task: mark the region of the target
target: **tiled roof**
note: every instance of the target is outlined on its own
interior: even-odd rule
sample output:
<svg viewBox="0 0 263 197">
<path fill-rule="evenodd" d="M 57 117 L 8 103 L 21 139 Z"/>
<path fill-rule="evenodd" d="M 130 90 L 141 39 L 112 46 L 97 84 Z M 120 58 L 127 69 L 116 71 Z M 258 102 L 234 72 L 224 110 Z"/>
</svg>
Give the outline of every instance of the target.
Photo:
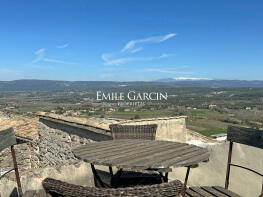
<svg viewBox="0 0 263 197">
<path fill-rule="evenodd" d="M 23 116 L 11 114 L 7 115 L 1 112 L 0 113 L 0 131 L 8 128 L 13 127 L 15 132 L 16 136 L 23 138 L 25 138 L 31 140 L 38 136 L 38 118 L 28 118 Z"/>
</svg>

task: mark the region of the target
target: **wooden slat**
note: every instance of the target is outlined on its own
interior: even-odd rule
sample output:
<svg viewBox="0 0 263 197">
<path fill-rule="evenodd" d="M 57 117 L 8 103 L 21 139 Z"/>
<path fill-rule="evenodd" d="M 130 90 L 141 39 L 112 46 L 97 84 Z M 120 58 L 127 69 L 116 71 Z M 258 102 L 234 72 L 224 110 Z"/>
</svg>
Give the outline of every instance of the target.
<svg viewBox="0 0 263 197">
<path fill-rule="evenodd" d="M 150 140 L 139 140 L 127 139 L 124 139 L 120 140 L 111 140 L 100 142 L 96 142 L 81 146 L 73 150 L 73 152 L 77 154 L 78 153 L 88 150 L 96 149 L 98 148 L 109 147 L 113 147 L 118 145 L 119 144 L 128 143 L 132 143 L 136 144 L 140 141 L 142 141 L 146 144 L 147 144 L 152 141 Z M 154 142 L 157 143 L 167 143 L 172 144 L 176 142 L 174 142 L 156 141 Z"/>
<path fill-rule="evenodd" d="M 75 153 L 73 150 L 73 152 L 76 157 L 82 159 L 86 156 L 84 155 L 96 155 L 103 154 L 109 152 L 111 152 L 113 150 L 120 150 L 123 148 L 127 147 L 131 147 L 131 149 L 134 145 L 135 147 L 134 142 L 127 142 L 125 141 L 124 143 L 118 142 L 110 144 L 105 144 L 105 147 L 100 145 L 98 147 L 94 147 L 90 148 L 91 147 L 86 147 L 86 149 L 84 149 L 80 152 Z M 136 144 L 141 144 L 144 142 L 139 142 Z"/>
<path fill-rule="evenodd" d="M 105 154 L 109 152 L 115 152 L 117 153 L 124 149 L 128 147 L 128 148 L 132 149 L 134 147 L 142 144 L 143 146 L 145 143 L 140 141 L 136 143 L 132 142 L 118 143 L 119 144 L 115 143 L 110 145 L 109 144 L 104 147 L 100 146 L 96 148 L 97 147 L 89 148 L 89 146 L 86 150 L 82 150 L 82 152 L 74 153 L 80 157 L 84 157 L 90 155 L 96 155 Z"/>
<path fill-rule="evenodd" d="M 189 189 L 188 188 L 186 192 L 187 196 L 192 197 L 203 197 L 201 195 Z"/>
<path fill-rule="evenodd" d="M 103 165 L 110 166 L 115 166 L 123 168 L 144 169 L 152 168 L 157 169 L 168 169 L 172 166 L 178 167 L 189 163 L 198 164 L 198 162 L 208 159 L 209 155 L 208 151 L 203 148 L 183 143 L 162 141 L 140 140 L 122 139 L 124 140 L 110 140 L 106 142 L 97 142 L 86 145 L 79 148 L 73 151 L 76 157 L 90 163 Z"/>
<path fill-rule="evenodd" d="M 196 156 L 200 156 L 200 155 L 208 153 L 208 151 L 204 149 L 200 149 L 199 146 L 196 150 L 192 151 L 188 151 L 183 154 L 176 154 L 173 158 L 169 159 L 166 160 L 161 163 L 163 166 L 167 166 L 180 167 L 190 166 L 190 164 L 188 163 L 183 163 L 184 161 L 192 158 Z M 192 162 L 191 165 L 198 164 L 198 162 Z M 156 166 L 161 165 L 157 163 L 153 166 Z M 208 155 L 206 155 L 206 158 L 210 156 Z"/>
<path fill-rule="evenodd" d="M 196 155 L 192 155 L 191 158 L 185 159 L 187 158 L 182 159 L 184 160 L 180 162 L 177 162 L 176 166 L 183 166 L 185 167 L 194 165 L 199 163 L 203 161 L 205 161 L 209 158 L 210 154 L 211 153 L 204 151 L 199 151 L 201 150 L 197 151 L 198 152 L 194 154 Z"/>
<path fill-rule="evenodd" d="M 127 144 L 132 144 L 135 146 L 139 143 L 149 144 L 150 143 L 154 141 L 148 140 L 134 140 L 128 139 L 130 140 L 110 140 L 106 142 L 97 142 L 85 145 L 77 149 L 74 149 L 73 151 L 75 155 L 80 155 L 84 153 L 85 152 L 95 152 L 102 151 L 114 148 L 117 148 L 122 149 L 118 147 Z M 159 142 L 155 141 L 153 142 L 157 143 L 164 144 L 164 142 L 158 141 Z"/>
<path fill-rule="evenodd" d="M 74 153 L 77 153 L 87 149 L 87 148 L 91 148 L 97 146 L 99 146 L 95 144 L 100 143 L 101 145 L 106 144 L 109 142 L 107 141 L 102 141 L 102 142 L 88 143 L 90 144 L 83 145 L 74 149 L 73 150 Z"/>
<path fill-rule="evenodd" d="M 169 145 L 171 144 L 166 144 L 160 145 L 155 143 L 155 144 L 151 145 L 150 143 L 146 145 L 144 143 L 143 146 L 138 146 L 130 148 L 124 149 L 116 153 L 117 152 L 113 152 L 109 154 L 103 155 L 101 155 L 100 160 L 100 162 L 110 165 L 111 164 L 113 165 L 117 163 L 117 164 L 122 162 L 123 161 L 131 160 L 133 161 L 137 159 L 142 157 L 146 157 L 148 155 L 153 155 L 156 153 L 156 149 L 157 147 L 159 151 L 164 151 L 168 149 L 169 148 L 175 148 L 175 146 L 183 146 L 180 144 L 174 144 L 174 146 Z"/>
<path fill-rule="evenodd" d="M 199 194 L 204 197 L 215 197 L 215 196 L 205 191 L 199 187 L 190 187 L 190 191 L 191 190 Z"/>
<path fill-rule="evenodd" d="M 140 141 L 136 142 L 138 143 L 131 143 L 121 144 L 121 143 L 118 145 L 110 147 L 112 148 L 106 149 L 101 149 L 98 151 L 91 150 L 93 151 L 87 150 L 80 155 L 83 157 L 85 157 L 89 155 L 94 156 L 106 155 L 109 154 L 109 155 L 113 153 L 116 154 L 118 154 L 123 151 L 124 152 L 128 150 L 131 151 L 134 149 L 138 148 L 141 149 L 145 147 L 146 146 L 150 146 L 150 144 L 153 142 L 151 141 L 146 145 L 145 144 L 144 142 Z"/>
<path fill-rule="evenodd" d="M 213 186 L 213 188 L 221 192 L 222 193 L 223 193 L 229 196 L 230 197 L 241 197 L 241 196 L 229 190 L 227 190 L 224 188 L 220 186 Z"/>
<path fill-rule="evenodd" d="M 248 128 L 239 127 L 229 126 L 228 128 L 227 135 L 227 139 L 230 141 L 239 143 L 263 149 L 263 131 L 259 130 L 252 129 Z"/>
<path fill-rule="evenodd" d="M 176 144 L 165 144 L 161 145 L 157 144 L 155 146 L 151 146 L 147 148 L 136 151 L 129 155 L 130 154 L 119 156 L 119 158 L 116 158 L 113 163 L 116 164 L 121 164 L 129 162 L 135 162 L 143 159 L 145 162 L 150 159 L 148 158 L 156 155 L 159 154 L 160 154 L 165 151 L 167 152 L 165 153 L 169 153 L 169 151 L 175 151 L 173 150 L 184 146 L 186 145 L 178 143 Z"/>
<path fill-rule="evenodd" d="M 6 148 L 16 144 L 16 140 L 13 128 L 11 128 L 4 130 L 0 131 L 0 151 L 1 151 Z"/>
<path fill-rule="evenodd" d="M 206 191 L 212 194 L 217 197 L 228 197 L 228 196 L 222 193 L 217 190 L 213 189 L 212 187 L 206 186 L 202 186 L 201 188 Z"/>
<path fill-rule="evenodd" d="M 114 149 L 110 149 L 103 151 L 97 152 L 99 153 L 93 152 L 91 153 L 87 152 L 86 154 L 82 154 L 81 157 L 82 159 L 91 160 L 94 162 L 99 162 L 104 163 L 104 161 L 112 160 L 111 158 L 115 156 L 115 157 L 119 157 L 125 155 L 129 153 L 134 154 L 135 150 L 141 150 L 146 149 L 152 147 L 149 143 L 148 146 L 148 147 L 142 142 L 140 142 L 135 145 L 133 144 L 126 145 L 119 147 L 115 147 Z"/>
<path fill-rule="evenodd" d="M 120 142 L 121 141 L 114 141 L 110 140 L 108 141 L 96 142 L 87 144 L 79 147 L 73 150 L 74 153 L 76 154 L 80 154 L 84 151 L 89 150 L 93 150 L 102 148 L 109 147 L 109 148 L 115 146 L 119 143 L 119 144 L 130 143 L 135 143 L 131 140 L 124 140 Z"/>
<path fill-rule="evenodd" d="M 163 166 L 163 162 L 172 158 L 188 153 L 198 149 L 198 147 L 185 145 L 180 147 L 168 150 L 165 150 L 161 152 L 158 152 L 149 156 L 145 158 L 140 157 L 140 160 L 134 162 L 129 160 L 123 163 L 118 164 L 121 166 L 126 166 L 124 165 L 131 166 L 135 166 L 139 167 L 148 166 L 152 168 L 164 168 L 169 167 L 164 165 Z"/>
<path fill-rule="evenodd" d="M 78 152 L 76 153 L 74 152 L 76 156 L 82 157 L 85 155 L 93 155 L 91 154 L 97 155 L 102 154 L 106 154 L 109 152 L 115 152 L 116 150 L 116 154 L 119 154 L 121 152 L 119 151 L 126 150 L 128 147 L 131 151 L 137 148 L 139 146 L 143 146 L 139 149 L 144 149 L 142 148 L 147 147 L 151 144 L 152 144 L 154 145 L 152 146 L 166 144 L 164 143 L 157 142 L 159 143 L 157 143 L 153 141 L 149 141 L 137 140 L 139 141 L 130 140 L 126 142 L 122 143 L 122 140 L 115 140 L 111 142 L 104 145 L 107 147 L 101 147 L 100 142 L 98 143 L 93 143 L 99 145 L 97 149 L 97 147 L 92 147 L 92 150 L 89 146 L 85 146 L 86 149 L 83 149 L 82 152 Z"/>
</svg>

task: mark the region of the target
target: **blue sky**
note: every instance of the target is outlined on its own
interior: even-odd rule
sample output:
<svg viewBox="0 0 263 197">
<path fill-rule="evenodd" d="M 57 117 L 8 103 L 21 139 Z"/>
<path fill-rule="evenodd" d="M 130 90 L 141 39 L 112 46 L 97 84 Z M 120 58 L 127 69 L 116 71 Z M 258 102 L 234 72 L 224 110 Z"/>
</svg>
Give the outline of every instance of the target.
<svg viewBox="0 0 263 197">
<path fill-rule="evenodd" d="M 168 0 L 164 1 L 158 0 L 114 0 L 110 1 L 94 0 L 44 0 L 11 1 L 0 1 L 0 80 L 31 79 L 76 80 L 116 80 L 120 81 L 143 80 L 153 80 L 163 78 L 197 78 L 263 80 L 263 11 L 263 1 L 243 0 L 213 0 L 188 1 Z"/>
</svg>

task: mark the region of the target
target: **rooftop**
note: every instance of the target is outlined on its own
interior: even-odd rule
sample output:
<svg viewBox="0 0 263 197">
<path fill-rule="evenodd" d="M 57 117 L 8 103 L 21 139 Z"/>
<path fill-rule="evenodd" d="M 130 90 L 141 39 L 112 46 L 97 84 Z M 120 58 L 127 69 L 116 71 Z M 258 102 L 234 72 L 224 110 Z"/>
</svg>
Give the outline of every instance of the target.
<svg viewBox="0 0 263 197">
<path fill-rule="evenodd" d="M 10 114 L 5 114 L 2 112 L 0 112 L 0 130 L 3 130 L 8 128 L 13 127 L 15 132 L 16 136 L 27 139 L 32 140 L 36 137 L 38 136 L 38 118 L 30 118 L 18 115 Z"/>
<path fill-rule="evenodd" d="M 186 118 L 186 116 L 185 116 L 165 117 L 141 119 L 130 120 L 124 119 L 108 118 L 104 118 L 88 117 L 90 118 L 82 117 L 77 117 L 60 115 L 52 113 L 49 113 L 41 112 L 37 115 L 47 116 L 53 118 L 64 120 L 68 121 L 73 122 L 84 124 L 103 129 L 107 130 L 111 129 L 109 127 L 110 124 L 117 124 L 134 123 L 160 120 L 164 120 L 175 119 Z"/>
</svg>

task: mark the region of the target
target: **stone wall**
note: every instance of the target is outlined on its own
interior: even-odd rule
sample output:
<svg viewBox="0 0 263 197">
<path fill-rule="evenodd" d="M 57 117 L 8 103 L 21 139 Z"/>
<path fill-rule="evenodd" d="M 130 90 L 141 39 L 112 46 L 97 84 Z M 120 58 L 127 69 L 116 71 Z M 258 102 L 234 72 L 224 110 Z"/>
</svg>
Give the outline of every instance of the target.
<svg viewBox="0 0 263 197">
<path fill-rule="evenodd" d="M 134 120 L 123 124 L 131 125 L 138 124 L 136 125 L 151 124 L 156 124 L 158 125 L 156 133 L 156 140 L 164 140 L 171 141 L 186 142 L 187 140 L 187 136 L 185 120 L 186 117 L 184 116 L 180 116 L 178 117 L 156 118 L 139 120 Z"/>
<path fill-rule="evenodd" d="M 176 141 L 185 142 L 188 140 L 185 121 L 186 116 L 177 116 L 175 117 L 151 118 L 150 119 L 128 120 L 115 121 L 114 124 L 129 124 L 133 125 L 140 124 L 157 124 L 158 126 L 156 136 L 156 140 L 161 140 Z M 110 120 L 108 123 L 108 127 L 104 119 L 104 128 L 99 128 L 100 132 L 96 132 L 89 130 L 88 126 L 86 127 L 77 125 L 80 122 L 71 122 L 67 120 L 61 119 L 45 116 L 39 116 L 41 122 L 42 122 L 50 127 L 58 129 L 65 131 L 70 134 L 74 134 L 83 137 L 97 141 L 112 140 L 109 130 L 109 124 L 113 124 Z"/>
<path fill-rule="evenodd" d="M 15 145 L 16 154 L 19 170 L 22 172 L 29 169 L 34 168 L 42 168 L 52 166 L 59 166 L 73 163 L 77 160 L 72 153 L 72 149 L 84 144 L 90 143 L 91 140 L 84 138 L 71 134 L 65 132 L 60 130 L 47 127 L 44 123 L 39 123 L 38 129 L 39 131 L 39 136 L 32 141 L 32 143 L 27 143 Z M 12 157 L 11 155 L 10 148 L 5 148 L 0 154 L 0 170 L 1 174 L 13 167 Z M 9 174 L 5 176 L 9 177 Z"/>
<path fill-rule="evenodd" d="M 191 169 L 189 176 L 188 185 L 193 186 L 211 186 L 216 185 L 224 187 L 225 183 L 226 170 L 228 154 L 229 144 L 228 142 L 212 145 L 211 144 L 206 146 L 210 153 L 210 157 L 209 162 L 200 164 L 199 167 Z M 229 189 L 233 191 L 241 196 L 246 197 L 256 197 L 260 196 L 262 185 L 262 177 L 259 176 L 246 170 L 234 167 L 231 167 Z M 255 170 L 261 173 L 263 172 L 263 150 L 245 145 L 234 143 L 233 148 L 232 163 L 241 165 Z M 186 172 L 186 168 L 174 168 L 172 173 L 168 175 L 171 180 L 175 179 L 179 179 L 183 182 Z"/>
<path fill-rule="evenodd" d="M 76 123 L 63 122 L 63 120 L 56 119 L 52 119 L 44 118 L 40 116 L 40 117 L 39 121 L 51 128 L 62 130 L 72 135 L 81 136 L 79 137 L 90 139 L 94 141 L 99 141 L 112 140 L 110 133 L 106 132 L 106 130 L 104 131 L 104 129 L 99 129 L 103 131 L 105 132 L 96 132 L 95 132 L 88 129 L 88 127 L 82 126 L 81 124 L 81 126 Z"/>
<path fill-rule="evenodd" d="M 32 154 L 32 150 L 31 148 L 28 144 L 24 143 L 25 144 L 21 144 L 15 145 L 16 156 L 18 165 L 20 170 L 26 170 L 31 168 L 33 163 L 34 163 L 33 160 L 38 158 Z M 10 148 L 7 148 L 0 152 L 0 174 L 8 170 L 13 167 L 13 163 L 12 159 L 11 152 Z"/>
<path fill-rule="evenodd" d="M 37 167 L 43 167 L 59 165 L 63 165 L 72 163 L 76 159 L 71 150 L 81 145 L 83 145 L 92 142 L 90 139 L 82 138 L 78 136 L 73 134 L 69 134 L 66 132 L 56 129 L 51 128 L 40 122 L 39 127 L 39 138 L 33 141 L 32 146 L 34 154 L 35 155 L 36 155 L 39 160 L 37 164 Z"/>
</svg>

